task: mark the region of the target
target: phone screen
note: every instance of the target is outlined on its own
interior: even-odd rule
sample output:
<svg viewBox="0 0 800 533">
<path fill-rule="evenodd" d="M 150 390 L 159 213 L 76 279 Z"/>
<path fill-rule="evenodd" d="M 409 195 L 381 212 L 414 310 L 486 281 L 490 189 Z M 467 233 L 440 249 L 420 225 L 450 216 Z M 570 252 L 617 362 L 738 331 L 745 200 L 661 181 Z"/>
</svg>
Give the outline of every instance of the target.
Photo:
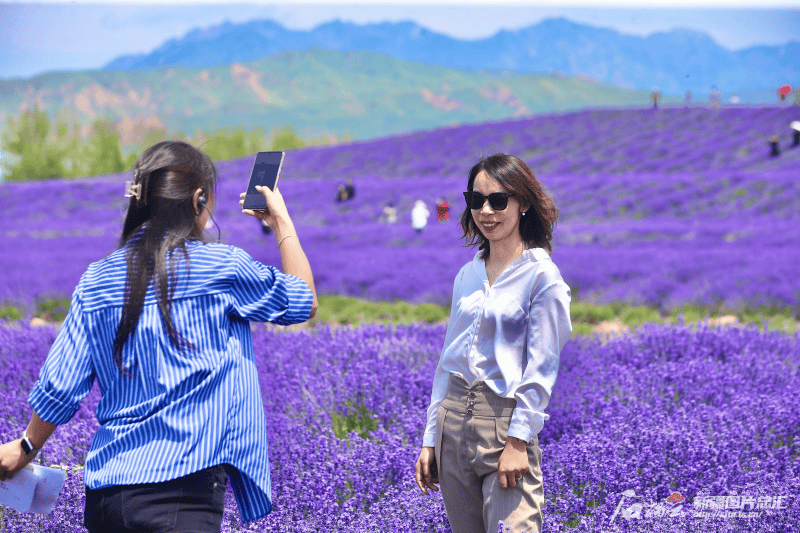
<svg viewBox="0 0 800 533">
<path fill-rule="evenodd" d="M 253 168 L 248 185 L 244 202 L 242 209 L 263 210 L 267 209 L 266 200 L 262 194 L 256 190 L 256 186 L 266 186 L 274 191 L 278 180 L 284 156 L 284 152 L 278 151 L 272 152 L 259 152 L 256 156 Z"/>
</svg>

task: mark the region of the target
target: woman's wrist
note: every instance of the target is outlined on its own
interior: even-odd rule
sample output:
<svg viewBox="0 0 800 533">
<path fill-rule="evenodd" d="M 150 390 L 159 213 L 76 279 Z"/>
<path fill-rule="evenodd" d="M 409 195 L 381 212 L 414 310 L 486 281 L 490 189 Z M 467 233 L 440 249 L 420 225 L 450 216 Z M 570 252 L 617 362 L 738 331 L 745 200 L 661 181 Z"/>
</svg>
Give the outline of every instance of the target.
<svg viewBox="0 0 800 533">
<path fill-rule="evenodd" d="M 511 436 L 507 436 L 506 447 L 511 447 L 515 449 L 526 449 L 527 445 L 527 442 L 518 438 Z"/>
<path fill-rule="evenodd" d="M 296 235 L 296 231 L 294 225 L 290 219 L 288 220 L 279 220 L 274 229 L 275 236 L 278 242 L 285 237 L 292 234 Z"/>
<path fill-rule="evenodd" d="M 278 241 L 278 247 L 279 249 L 284 240 L 291 238 L 297 238 L 297 235 L 293 234 L 289 234 L 284 236 Z"/>
</svg>

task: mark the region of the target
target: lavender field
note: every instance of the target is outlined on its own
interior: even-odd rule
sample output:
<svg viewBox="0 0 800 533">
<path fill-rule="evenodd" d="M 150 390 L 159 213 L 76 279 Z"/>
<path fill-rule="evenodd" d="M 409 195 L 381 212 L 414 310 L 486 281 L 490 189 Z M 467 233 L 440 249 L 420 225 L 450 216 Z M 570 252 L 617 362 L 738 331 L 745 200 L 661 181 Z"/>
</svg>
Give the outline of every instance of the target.
<svg viewBox="0 0 800 533">
<path fill-rule="evenodd" d="M 523 156 L 554 195 L 562 215 L 555 232 L 554 259 L 578 301 L 643 303 L 666 311 L 691 303 L 729 308 L 799 308 L 800 147 L 791 148 L 787 123 L 800 118 L 798 107 L 751 109 L 683 109 L 591 111 L 434 131 L 343 146 L 304 149 L 288 153 L 280 186 L 314 271 L 319 292 L 447 304 L 456 272 L 475 252 L 461 246 L 457 224 L 467 172 L 478 156 L 504 151 Z M 800 524 L 800 395 L 800 336 L 755 327 L 723 328 L 679 324 L 649 324 L 608 341 L 576 335 L 566 345 L 540 443 L 543 450 L 545 532 L 786 532 Z M 450 532 L 440 495 L 422 496 L 413 479 L 434 372 L 446 330 L 443 325 L 416 324 L 281 332 L 254 324 L 253 335 L 268 423 L 275 509 L 266 519 L 242 525 L 232 493 L 228 494 L 223 531 L 292 532 Z M 69 295 L 88 264 L 114 249 L 125 208 L 124 175 L 30 183 L 0 184 L 0 301 L 28 305 L 38 300 Z M 82 532 L 83 492 L 81 468 L 97 423 L 93 413 L 100 394 L 96 386 L 72 422 L 58 429 L 40 457 L 42 463 L 68 467 L 67 486 L 52 515 L 43 517 L 0 509 L 0 532 Z M 0 439 L 18 438 L 30 413 L 26 398 L 55 335 L 55 326 L 36 328 L 20 321 L 0 324 L 0 381 L 5 415 L 0 417 Z M 244 189 L 252 159 L 221 162 L 215 212 L 223 240 L 242 247 L 263 262 L 279 264 L 273 236 L 262 236 L 258 222 L 239 213 L 238 193 Z M 433 214 L 422 235 L 410 228 L 410 209 L 417 198 L 427 202 Z M 437 223 L 433 203 L 441 196 L 454 206 L 450 223 Z M 336 186 L 350 176 L 357 188 L 354 200 L 335 202 Z M 393 201 L 401 217 L 394 226 L 378 222 L 384 203 Z M 781 156 L 770 158 L 767 138 L 781 133 Z"/>
<path fill-rule="evenodd" d="M 685 303 L 742 308 L 795 306 L 800 299 L 795 266 L 800 263 L 800 214 L 800 147 L 790 147 L 788 123 L 800 117 L 799 107 L 778 108 L 683 109 L 590 111 L 501 123 L 459 127 L 342 146 L 309 148 L 288 153 L 280 186 L 314 270 L 318 291 L 384 300 L 400 299 L 448 304 L 455 273 L 474 253 L 461 245 L 456 219 L 462 210 L 467 171 L 479 156 L 503 151 L 523 156 L 555 197 L 562 214 L 554 235 L 554 259 L 578 300 L 646 304 L 669 311 Z M 0 302 L 29 303 L 34 300 L 69 295 L 88 264 L 115 249 L 126 204 L 122 194 L 125 175 L 0 185 L 0 264 Z M 253 161 L 249 158 L 219 163 L 220 177 L 215 210 L 223 241 L 240 246 L 265 263 L 277 264 L 279 257 L 271 238 L 266 242 L 256 221 L 239 213 L 238 193 L 244 189 Z M 416 198 L 426 201 L 433 214 L 422 236 L 410 228 L 410 210 Z M 335 203 L 336 186 L 351 177 L 357 189 L 354 200 Z M 441 196 L 454 206 L 450 223 L 436 222 L 434 203 Z M 378 219 L 386 202 L 394 203 L 401 217 L 396 225 L 381 224 Z M 781 134 L 781 156 L 770 157 L 767 139 L 773 132 Z"/>
<path fill-rule="evenodd" d="M 800 453 L 797 385 L 800 349 L 797 336 L 751 329 L 716 329 L 653 325 L 605 344 L 584 338 L 570 341 L 562 352 L 560 373 L 549 410 L 551 417 L 540 436 L 545 466 L 545 531 L 732 532 L 787 532 L 800 521 Z M 267 518 L 244 525 L 239 521 L 232 493 L 228 492 L 223 531 L 294 532 L 450 532 L 440 495 L 422 496 L 412 478 L 423 430 L 432 377 L 445 331 L 443 326 L 414 326 L 319 329 L 314 332 L 280 333 L 256 326 L 253 338 L 267 414 L 275 509 Z M 82 531 L 83 487 L 80 467 L 97 424 L 93 411 L 100 394 L 96 386 L 72 422 L 58 429 L 40 456 L 43 463 L 69 467 L 67 486 L 51 516 L 23 515 L 7 509 L 2 520 L 6 533 Z M 0 439 L 16 438 L 28 420 L 27 393 L 55 335 L 55 329 L 0 325 L 0 363 L 6 416 L 0 417 Z M 340 439 L 334 434 L 335 419 L 369 416 L 375 428 Z M 745 513 L 737 518 L 701 518 L 694 513 L 720 511 Z M 623 505 L 623 513 L 612 519 L 623 492 L 633 490 L 637 496 Z M 665 501 L 676 492 L 684 499 L 678 507 Z M 713 509 L 699 502 L 712 500 Z"/>
</svg>

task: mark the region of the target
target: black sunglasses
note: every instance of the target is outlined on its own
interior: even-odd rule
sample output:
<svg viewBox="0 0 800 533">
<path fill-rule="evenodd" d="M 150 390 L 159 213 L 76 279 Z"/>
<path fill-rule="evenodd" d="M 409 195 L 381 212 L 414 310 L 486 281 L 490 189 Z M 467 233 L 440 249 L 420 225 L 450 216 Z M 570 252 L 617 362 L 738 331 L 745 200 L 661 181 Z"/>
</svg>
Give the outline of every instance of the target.
<svg viewBox="0 0 800 533">
<path fill-rule="evenodd" d="M 508 198 L 516 195 L 499 192 L 492 193 L 487 196 L 475 191 L 464 191 L 464 196 L 467 204 L 470 209 L 477 210 L 481 209 L 485 203 L 487 197 L 490 205 L 493 210 L 505 210 L 508 204 Z"/>
</svg>

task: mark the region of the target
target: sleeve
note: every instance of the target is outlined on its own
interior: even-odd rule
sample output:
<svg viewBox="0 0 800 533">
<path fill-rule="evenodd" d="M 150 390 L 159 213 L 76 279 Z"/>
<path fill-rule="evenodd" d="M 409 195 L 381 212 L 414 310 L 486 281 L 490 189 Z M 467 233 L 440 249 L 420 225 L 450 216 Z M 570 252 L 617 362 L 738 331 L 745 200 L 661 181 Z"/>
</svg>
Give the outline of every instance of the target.
<svg viewBox="0 0 800 533">
<path fill-rule="evenodd" d="M 231 287 L 234 310 L 239 317 L 250 321 L 271 322 L 280 325 L 291 325 L 309 320 L 313 301 L 313 294 L 307 283 L 297 276 L 285 274 L 275 267 L 263 265 L 241 250 L 235 252 L 235 276 Z"/>
<path fill-rule="evenodd" d="M 79 409 L 79 402 L 90 392 L 95 376 L 90 347 L 86 333 L 82 305 L 82 292 L 79 285 L 74 294 L 66 318 L 48 355 L 29 396 L 29 403 L 43 421 L 58 425 L 68 422 Z"/>
<path fill-rule="evenodd" d="M 528 442 L 541 431 L 544 423 L 550 416 L 543 412 L 547 406 L 558 373 L 560 353 L 570 336 L 572 331 L 569 308 L 570 304 L 570 288 L 560 279 L 544 288 L 532 300 L 529 315 L 527 346 L 527 365 L 520 384 L 515 391 L 515 398 L 517 402 L 508 431 L 508 435 Z"/>
<path fill-rule="evenodd" d="M 463 269 L 455 279 L 451 303 L 451 311 L 448 323 L 445 339 L 443 346 L 434 376 L 432 391 L 431 400 L 427 413 L 427 421 L 423 438 L 423 447 L 435 447 L 437 416 L 438 408 L 442 401 L 446 392 L 448 379 L 448 374 L 443 368 L 443 362 L 444 354 L 452 339 L 454 324 L 454 318 L 456 306 L 461 292 L 461 281 L 463 278 Z"/>
</svg>

